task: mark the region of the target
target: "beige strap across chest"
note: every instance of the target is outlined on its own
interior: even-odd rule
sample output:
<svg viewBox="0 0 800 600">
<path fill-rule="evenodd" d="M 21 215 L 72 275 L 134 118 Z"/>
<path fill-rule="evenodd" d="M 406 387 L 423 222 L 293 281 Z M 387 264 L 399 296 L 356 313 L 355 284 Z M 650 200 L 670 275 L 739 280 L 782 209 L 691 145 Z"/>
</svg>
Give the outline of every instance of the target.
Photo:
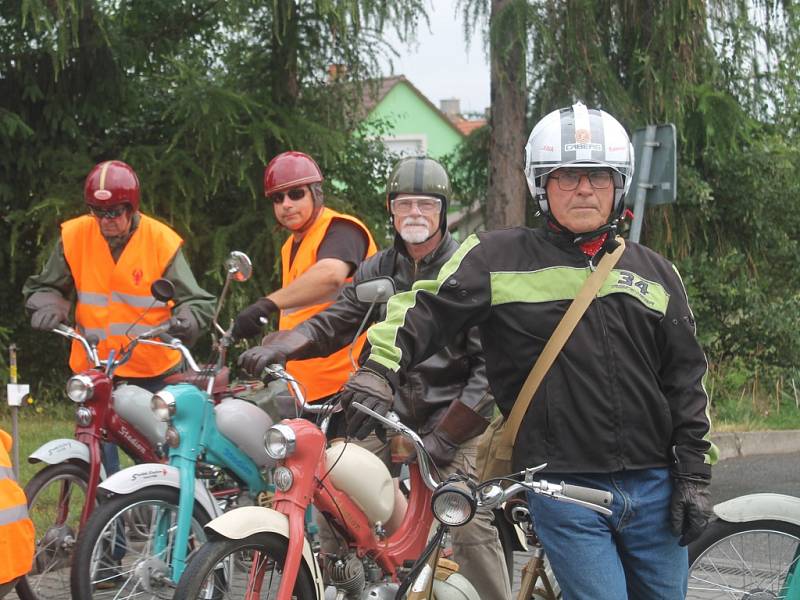
<svg viewBox="0 0 800 600">
<path fill-rule="evenodd" d="M 590 274 L 549 339 L 529 374 L 520 391 L 505 425 L 503 434 L 506 440 L 514 443 L 523 418 L 540 384 L 576 326 L 586 311 L 624 251 L 625 243 L 621 237 L 617 237 L 618 247 L 612 252 L 607 252 L 602 258 L 596 269 Z"/>
</svg>

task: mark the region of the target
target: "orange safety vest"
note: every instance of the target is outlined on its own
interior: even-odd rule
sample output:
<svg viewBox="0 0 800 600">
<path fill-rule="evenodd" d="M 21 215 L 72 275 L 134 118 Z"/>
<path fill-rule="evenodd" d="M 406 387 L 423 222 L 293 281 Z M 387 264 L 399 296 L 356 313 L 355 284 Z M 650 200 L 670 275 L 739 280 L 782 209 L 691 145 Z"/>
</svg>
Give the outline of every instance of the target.
<svg viewBox="0 0 800 600">
<path fill-rule="evenodd" d="M 326 357 L 287 362 L 286 370 L 303 385 L 307 401 L 311 402 L 332 395 L 340 389 L 352 371 L 349 355 L 350 346 L 348 346 Z M 377 252 L 377 247 L 368 229 L 360 220 L 324 207 L 303 238 L 290 266 L 290 260 L 293 237 L 289 238 L 282 247 L 282 284 L 285 288 L 317 262 L 317 252 L 333 219 L 342 219 L 355 224 L 366 234 L 368 241 L 367 258 Z M 319 304 L 280 311 L 279 330 L 289 330 L 331 305 L 338 294 L 334 294 L 331 298 Z M 358 359 L 366 339 L 366 332 L 358 338 L 353 349 L 353 356 Z"/>
<path fill-rule="evenodd" d="M 0 584 L 8 582 L 28 573 L 31 568 L 34 554 L 35 538 L 33 523 L 28 516 L 26 497 L 22 489 L 14 479 L 11 460 L 9 456 L 12 446 L 12 437 L 0 428 Z"/>
<path fill-rule="evenodd" d="M 138 226 L 129 240 L 116 263 L 94 217 L 87 215 L 62 223 L 62 239 L 65 257 L 74 279 L 77 292 L 76 323 L 85 334 L 94 334 L 99 338 L 98 351 L 101 359 L 107 358 L 111 349 L 115 350 L 117 356 L 133 337 L 168 320 L 171 315 L 171 303 L 166 304 L 156 301 L 150 293 L 150 284 L 162 276 L 182 244 L 182 238 L 167 226 L 152 218 L 142 215 Z M 124 377 L 155 377 L 178 364 L 182 356 L 176 350 L 139 343 L 130 359 L 116 370 L 114 375 Z M 69 365 L 75 373 L 91 367 L 83 349 L 77 341 L 73 341 Z"/>
</svg>

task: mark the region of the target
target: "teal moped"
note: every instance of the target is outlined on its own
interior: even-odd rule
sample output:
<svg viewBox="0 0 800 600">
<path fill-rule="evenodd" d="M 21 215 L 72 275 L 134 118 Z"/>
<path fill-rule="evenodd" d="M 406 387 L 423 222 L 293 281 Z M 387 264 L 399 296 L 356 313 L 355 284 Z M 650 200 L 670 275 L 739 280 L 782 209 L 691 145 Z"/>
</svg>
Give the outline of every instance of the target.
<svg viewBox="0 0 800 600">
<path fill-rule="evenodd" d="M 228 383 L 225 354 L 233 339 L 218 324 L 217 319 L 230 281 L 246 281 L 252 273 L 250 261 L 244 253 L 233 252 L 226 262 L 228 272 L 214 318 L 214 344 L 217 359 L 211 367 L 200 369 L 186 349 L 183 354 L 190 368 L 189 377 L 202 380 L 166 386 L 152 398 L 152 408 L 157 418 L 168 423 L 166 438 L 169 454 L 168 464 L 139 464 L 112 475 L 98 487 L 101 502 L 79 536 L 71 573 L 71 590 L 74 598 L 172 598 L 174 587 L 183 572 L 188 555 L 206 540 L 203 526 L 229 508 L 264 502 L 272 488 L 270 478 L 274 461 L 266 454 L 262 438 L 274 422 L 267 413 L 248 401 L 226 396 L 216 405 L 213 400 Z"/>
</svg>

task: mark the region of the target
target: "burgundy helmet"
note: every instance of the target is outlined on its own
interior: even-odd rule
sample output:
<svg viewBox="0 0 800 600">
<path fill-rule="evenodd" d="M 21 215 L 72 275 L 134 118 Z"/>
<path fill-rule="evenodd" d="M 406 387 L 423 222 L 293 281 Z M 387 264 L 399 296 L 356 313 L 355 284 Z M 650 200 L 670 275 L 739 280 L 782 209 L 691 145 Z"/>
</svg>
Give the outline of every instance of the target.
<svg viewBox="0 0 800 600">
<path fill-rule="evenodd" d="M 133 211 L 138 211 L 140 202 L 140 187 L 136 173 L 129 165 L 121 161 L 114 160 L 99 163 L 91 171 L 85 180 L 84 189 L 84 198 L 86 203 L 93 206 L 104 208 L 126 203 L 131 205 Z"/>
<path fill-rule="evenodd" d="M 324 178 L 318 165 L 310 156 L 302 152 L 288 151 L 278 155 L 271 160 L 264 171 L 264 192 L 265 196 L 277 191 L 281 191 L 322 182 Z"/>
</svg>

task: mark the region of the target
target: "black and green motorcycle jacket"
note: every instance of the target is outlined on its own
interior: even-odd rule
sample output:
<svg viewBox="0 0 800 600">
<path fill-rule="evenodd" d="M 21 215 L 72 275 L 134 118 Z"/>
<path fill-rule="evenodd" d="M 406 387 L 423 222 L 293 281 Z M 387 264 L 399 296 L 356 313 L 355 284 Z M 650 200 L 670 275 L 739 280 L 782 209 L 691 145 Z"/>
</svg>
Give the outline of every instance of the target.
<svg viewBox="0 0 800 600">
<path fill-rule="evenodd" d="M 489 390 L 478 328 L 454 332 L 444 346 L 395 380 L 394 409 L 403 423 L 423 435 L 431 431 L 440 420 L 452 402 L 459 401 L 473 411 L 489 420 L 494 409 L 494 399 Z M 393 246 L 377 253 L 360 264 L 351 282 L 345 285 L 334 304 L 297 326 L 295 330 L 313 341 L 313 356 L 326 356 L 351 343 L 360 324 L 367 312 L 369 305 L 357 300 L 355 288 L 360 282 L 380 276 L 392 276 L 397 291 L 408 291 L 416 281 L 436 277 L 439 270 L 458 249 L 458 243 L 446 232 L 436 249 L 417 262 L 409 256 L 398 237 Z M 384 319 L 386 305 L 375 306 L 367 326 Z"/>
<path fill-rule="evenodd" d="M 513 464 L 515 470 L 547 462 L 546 473 L 607 473 L 630 469 L 669 467 L 678 473 L 710 477 L 707 398 L 702 382 L 708 364 L 695 335 L 695 324 L 681 278 L 672 264 L 656 253 L 634 242 L 629 244 L 541 384 L 525 416 L 514 447 Z M 472 235 L 440 270 L 437 280 L 416 282 L 411 291 L 392 297 L 387 307 L 387 320 L 372 327 L 368 335 L 372 351 L 364 366 L 380 373 L 395 384 L 399 373 L 426 359 L 461 331 L 477 325 L 480 329 L 489 383 L 502 413 L 508 416 L 525 378 L 562 316 L 590 273 L 588 258 L 567 236 L 546 229 L 513 228 Z"/>
</svg>

